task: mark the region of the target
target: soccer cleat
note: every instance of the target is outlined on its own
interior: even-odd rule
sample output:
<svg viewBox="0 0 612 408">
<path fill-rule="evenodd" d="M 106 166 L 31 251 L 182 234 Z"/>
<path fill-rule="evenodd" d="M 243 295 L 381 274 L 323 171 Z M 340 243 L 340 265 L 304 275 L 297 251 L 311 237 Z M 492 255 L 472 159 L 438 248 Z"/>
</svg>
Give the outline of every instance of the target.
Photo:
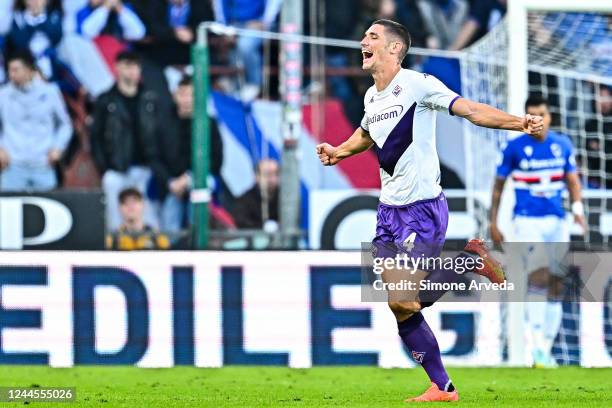
<svg viewBox="0 0 612 408">
<path fill-rule="evenodd" d="M 417 397 L 407 399 L 405 402 L 447 402 L 458 401 L 459 399 L 457 389 L 451 392 L 445 391 L 440 390 L 436 384 L 432 383 L 431 387 L 428 389 L 421 395 Z"/>
<path fill-rule="evenodd" d="M 533 367 L 536 368 L 545 368 L 545 353 L 540 349 L 535 349 L 533 352 Z"/>
<path fill-rule="evenodd" d="M 533 364 L 533 368 L 544 369 L 548 369 L 557 368 L 558 364 L 555 359 L 550 353 L 546 353 L 540 349 L 536 349 L 533 353 L 533 357 L 534 361 Z"/>
<path fill-rule="evenodd" d="M 484 241 L 480 239 L 471 239 L 465 247 L 463 251 L 477 255 L 483 260 L 484 266 L 481 268 L 475 268 L 473 272 L 489 279 L 493 283 L 503 283 L 506 279 L 505 274 L 501 265 L 501 264 L 490 255 L 488 250 L 485 245 Z"/>
</svg>

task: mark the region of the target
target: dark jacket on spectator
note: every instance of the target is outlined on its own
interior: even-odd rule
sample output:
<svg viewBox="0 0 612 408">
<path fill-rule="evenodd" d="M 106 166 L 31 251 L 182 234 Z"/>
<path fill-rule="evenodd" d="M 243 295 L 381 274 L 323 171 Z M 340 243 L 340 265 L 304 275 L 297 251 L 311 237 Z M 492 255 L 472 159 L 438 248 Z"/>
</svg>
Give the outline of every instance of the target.
<svg viewBox="0 0 612 408">
<path fill-rule="evenodd" d="M 489 30 L 502 19 L 506 11 L 506 6 L 498 0 L 471 0 L 470 5 L 469 18 L 478 24 L 478 30 L 467 45 L 470 45 L 477 41 L 485 35 L 486 35 Z"/>
<path fill-rule="evenodd" d="M 137 46 L 144 54 L 162 65 L 185 65 L 190 63 L 190 45 L 181 42 L 176 39 L 174 29 L 170 24 L 169 13 L 169 8 L 167 0 L 137 0 L 131 1 L 136 11 L 143 21 L 147 29 L 147 38 Z M 197 27 L 201 22 L 214 20 L 213 12 L 209 1 L 199 0 L 191 0 L 189 16 L 187 20 L 187 27 L 191 29 L 195 39 L 197 35 Z"/>
<path fill-rule="evenodd" d="M 361 11 L 359 7 L 355 7 L 355 0 L 339 0 L 331 2 L 325 2 L 325 35 L 330 38 L 352 39 L 353 32 L 355 23 L 358 19 Z M 346 49 L 335 49 L 336 51 L 340 50 L 347 51 Z M 356 38 L 359 40 L 362 38 Z"/>
<path fill-rule="evenodd" d="M 412 46 L 417 47 L 426 47 L 426 43 L 427 39 L 430 35 L 426 25 L 416 1 L 412 0 L 397 1 L 397 20 L 406 27 L 407 27 L 410 33 Z"/>
<path fill-rule="evenodd" d="M 158 142 L 159 152 L 159 158 L 164 170 L 156 175 L 159 186 L 160 198 L 163 199 L 168 192 L 168 184 L 171 179 L 178 177 L 191 169 L 192 148 L 192 119 L 180 119 L 174 110 L 171 117 L 163 121 L 162 130 L 159 134 Z M 220 172 L 223 158 L 223 144 L 215 120 L 209 117 L 211 130 L 210 137 L 210 173 L 214 176 L 220 176 Z"/>
<path fill-rule="evenodd" d="M 263 227 L 262 212 L 262 199 L 260 190 L 257 184 L 241 196 L 237 198 L 234 205 L 233 214 L 235 222 L 238 228 L 245 229 L 260 229 Z M 269 202 L 268 208 L 269 220 L 279 221 L 278 210 L 278 193 L 271 195 Z"/>
<path fill-rule="evenodd" d="M 132 118 L 124 97 L 119 91 L 116 85 L 98 98 L 94 111 L 93 122 L 91 127 L 92 153 L 97 167 L 101 174 L 110 169 L 124 173 L 131 165 L 138 164 L 151 167 L 153 171 L 164 171 L 158 160 L 157 141 L 158 124 L 156 95 L 152 92 L 144 89 L 139 90 L 137 109 L 139 114 L 139 118 Z M 134 134 L 134 122 L 138 125 L 137 134 Z"/>
</svg>

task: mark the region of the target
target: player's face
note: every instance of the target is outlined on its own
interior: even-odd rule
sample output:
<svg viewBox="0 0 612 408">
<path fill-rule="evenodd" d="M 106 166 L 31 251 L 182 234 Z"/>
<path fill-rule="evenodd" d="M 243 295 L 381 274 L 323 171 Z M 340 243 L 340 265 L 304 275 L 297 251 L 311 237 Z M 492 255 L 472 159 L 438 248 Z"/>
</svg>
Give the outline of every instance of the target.
<svg viewBox="0 0 612 408">
<path fill-rule="evenodd" d="M 550 126 L 551 120 L 551 115 L 546 105 L 542 104 L 543 105 L 528 107 L 527 110 L 527 114 L 541 116 L 543 119 L 544 130 L 543 134 L 545 135 Z"/>
<path fill-rule="evenodd" d="M 361 42 L 362 58 L 363 58 L 362 65 L 362 69 L 372 72 L 376 69 L 376 67 L 386 62 L 390 56 L 387 47 L 387 40 L 385 37 L 384 27 L 376 24 L 370 27 L 366 32 Z"/>
</svg>

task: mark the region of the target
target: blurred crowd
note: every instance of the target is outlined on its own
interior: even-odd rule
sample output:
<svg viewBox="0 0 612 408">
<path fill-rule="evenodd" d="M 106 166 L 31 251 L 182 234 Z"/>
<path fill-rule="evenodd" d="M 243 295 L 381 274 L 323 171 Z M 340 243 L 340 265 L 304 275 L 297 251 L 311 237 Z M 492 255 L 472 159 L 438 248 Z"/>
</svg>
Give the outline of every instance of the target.
<svg viewBox="0 0 612 408">
<path fill-rule="evenodd" d="M 200 22 L 213 21 L 255 29 L 277 30 L 283 0 L 0 0 L 0 84 L 0 191 L 46 191 L 61 187 L 102 187 L 105 193 L 110 247 L 165 247 L 166 241 L 156 236 L 157 229 L 173 234 L 188 227 L 191 219 L 189 193 L 194 181 L 191 171 L 191 129 L 194 112 L 194 87 L 191 79 L 190 52 Z M 383 18 L 399 20 L 412 32 L 413 46 L 457 50 L 474 43 L 503 18 L 507 0 L 337 0 L 318 2 L 321 19 L 314 29 L 306 17 L 304 32 L 334 38 L 358 40 L 373 20 Z M 212 222 L 215 227 L 259 229 L 278 219 L 279 164 L 269 159 L 257 165 L 255 185 L 243 197 L 231 197 L 220 174 L 225 150 L 217 127 L 213 119 L 211 147 Z M 213 79 L 214 88 L 250 100 L 262 96 L 264 59 L 261 40 L 247 37 L 231 38 L 211 38 L 211 61 L 218 68 Z M 334 75 L 327 82 L 329 93 L 343 101 L 348 118 L 359 120 L 362 112 L 361 97 L 370 81 Z M 360 66 L 358 52 L 329 48 L 325 54 L 326 65 L 337 68 Z M 149 239 L 130 241 L 135 232 L 147 232 Z M 313 0 L 304 0 L 305 17 L 309 15 Z M 423 62 L 412 58 L 406 63 L 416 67 Z M 234 79 L 236 66 L 242 72 L 240 81 Z"/>
</svg>

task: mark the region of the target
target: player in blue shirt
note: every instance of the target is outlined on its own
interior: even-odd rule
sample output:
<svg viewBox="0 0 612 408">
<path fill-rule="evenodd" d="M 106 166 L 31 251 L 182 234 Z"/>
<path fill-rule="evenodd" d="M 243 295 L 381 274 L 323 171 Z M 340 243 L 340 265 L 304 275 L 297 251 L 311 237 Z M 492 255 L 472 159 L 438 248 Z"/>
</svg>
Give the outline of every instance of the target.
<svg viewBox="0 0 612 408">
<path fill-rule="evenodd" d="M 569 246 L 570 235 L 562 202 L 562 192 L 568 187 L 574 221 L 586 231 L 584 209 L 581 199 L 581 187 L 576 171 L 575 157 L 570 139 L 566 136 L 550 130 L 551 117 L 546 100 L 538 96 L 532 96 L 526 102 L 525 106 L 527 114 L 543 116 L 544 120 L 544 131 L 540 136 L 522 135 L 509 142 L 502 155 L 493 189 L 491 213 L 491 237 L 495 243 L 503 242 L 504 238 L 497 225 L 497 216 L 501 197 L 506 179 L 512 177 L 516 200 L 513 217 L 515 241 L 533 243 L 545 242 L 545 245 L 527 246 L 522 254 L 525 261 L 525 270 L 529 272 L 527 304 L 527 322 L 532 334 L 532 354 L 535 367 L 555 367 L 556 363 L 551 353 L 552 345 L 560 327 L 562 316 L 562 306 L 559 300 L 562 288 L 562 279 L 566 272 L 563 260 Z"/>
</svg>

